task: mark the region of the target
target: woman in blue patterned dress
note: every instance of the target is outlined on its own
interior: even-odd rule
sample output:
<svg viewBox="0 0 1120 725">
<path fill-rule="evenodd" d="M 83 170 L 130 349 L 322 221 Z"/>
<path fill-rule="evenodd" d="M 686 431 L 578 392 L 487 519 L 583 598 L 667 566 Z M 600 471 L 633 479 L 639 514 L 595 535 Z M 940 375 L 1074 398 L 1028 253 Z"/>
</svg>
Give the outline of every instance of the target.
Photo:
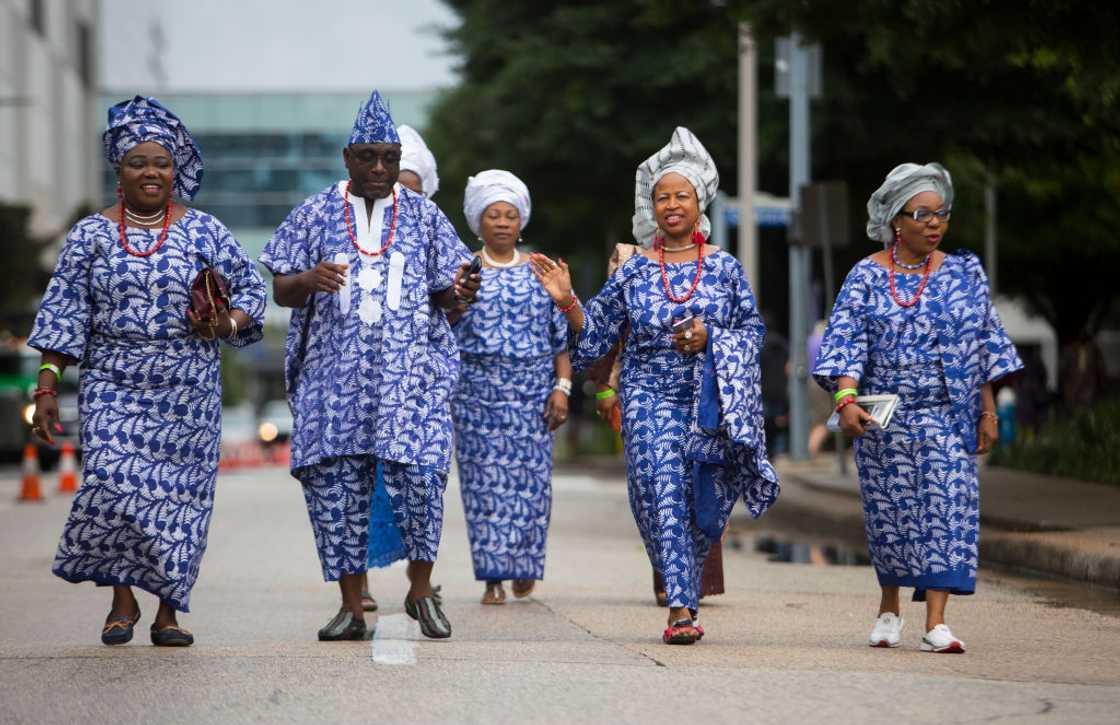
<svg viewBox="0 0 1120 725">
<path fill-rule="evenodd" d="M 186 612 L 205 548 L 215 489 L 221 421 L 220 340 L 239 347 L 259 340 L 267 295 L 260 275 L 227 229 L 215 218 L 172 199 L 192 200 L 202 179 L 202 161 L 198 148 L 179 119 L 152 98 L 138 97 L 111 107 L 104 142 L 108 162 L 118 169 L 120 204 L 80 220 L 69 233 L 27 343 L 43 352 L 33 431 L 49 443 L 59 415 L 53 391 L 63 367 L 80 364 L 80 439 L 83 452 L 82 483 L 75 497 L 52 568 L 61 579 L 113 587 L 113 603 L 101 636 L 106 645 L 130 641 L 140 611 L 132 586 L 155 594 L 161 603 L 150 632 L 154 645 L 190 645 L 194 637 L 177 623 L 176 610 Z M 204 266 L 213 267 L 230 281 L 231 310 L 222 310 L 214 327 L 188 313 L 191 283 Z"/>
<path fill-rule="evenodd" d="M 505 604 L 504 580 L 512 580 L 512 591 L 519 599 L 530 595 L 537 580 L 543 579 L 546 541 L 551 508 L 552 432 L 566 420 L 571 385 L 566 322 L 533 276 L 528 261 L 515 248 L 532 213 L 529 192 L 520 179 L 506 171 L 488 170 L 468 179 L 463 209 L 471 230 L 482 239 L 483 291 L 454 326 L 461 356 L 460 381 L 453 402 L 459 476 L 476 580 L 486 582 L 482 604 Z"/>
<path fill-rule="evenodd" d="M 849 273 L 835 303 L 813 374 L 820 385 L 836 395 L 842 429 L 854 439 L 869 548 L 881 589 L 879 615 L 869 639 L 872 647 L 897 647 L 901 637 L 900 587 L 914 587 L 914 601 L 926 601 L 926 632 L 921 644 L 922 651 L 963 653 L 965 644 L 945 625 L 944 612 L 950 594 L 973 594 L 978 560 L 979 502 L 976 455 L 988 452 L 998 437 L 991 382 L 1023 367 L 990 299 L 987 279 L 978 259 L 972 253 L 946 254 L 938 250 L 948 229 L 953 193 L 950 174 L 938 164 L 904 164 L 894 169 L 868 202 L 868 237 L 884 244 L 884 250 L 862 260 Z M 899 404 L 886 430 L 869 424 L 870 416 L 853 399 L 855 394 L 898 394 Z"/>
<path fill-rule="evenodd" d="M 618 268 L 595 298 L 583 305 L 574 297 L 567 265 L 535 254 L 532 261 L 538 279 L 568 318 L 574 366 L 578 369 L 594 363 L 611 349 L 626 327 L 621 378 L 622 427 L 631 507 L 651 563 L 663 578 L 668 602 L 668 626 L 661 638 L 669 644 L 692 644 L 705 634 L 697 621 L 702 568 L 711 543 L 719 539 L 735 501 L 742 497 L 753 517 L 761 515 L 778 496 L 778 477 L 766 458 L 761 402 L 759 354 L 765 330 L 743 269 L 735 258 L 704 242 L 711 225 L 702 212 L 719 187 L 715 163 L 691 131 L 677 127 L 669 144 L 639 166 L 635 186 L 634 238 L 643 248 Z"/>
</svg>

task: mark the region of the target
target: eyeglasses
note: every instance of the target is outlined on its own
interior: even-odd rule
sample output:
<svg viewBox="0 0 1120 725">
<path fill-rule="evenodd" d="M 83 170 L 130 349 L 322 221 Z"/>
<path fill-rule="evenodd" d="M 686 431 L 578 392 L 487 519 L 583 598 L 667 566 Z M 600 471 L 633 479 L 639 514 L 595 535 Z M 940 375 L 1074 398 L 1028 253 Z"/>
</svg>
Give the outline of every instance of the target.
<svg viewBox="0 0 1120 725">
<path fill-rule="evenodd" d="M 909 217 L 919 223 L 927 223 L 935 216 L 942 222 L 948 221 L 951 216 L 951 209 L 947 207 L 932 211 L 925 208 L 921 208 L 911 211 L 902 211 L 901 214 Z"/>
</svg>

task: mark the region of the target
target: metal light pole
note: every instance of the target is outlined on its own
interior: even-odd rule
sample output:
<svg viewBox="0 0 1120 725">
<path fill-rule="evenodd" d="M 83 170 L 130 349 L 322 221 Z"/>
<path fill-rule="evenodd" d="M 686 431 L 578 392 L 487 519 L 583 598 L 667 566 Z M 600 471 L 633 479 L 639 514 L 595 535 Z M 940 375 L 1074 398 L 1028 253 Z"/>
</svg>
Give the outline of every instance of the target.
<svg viewBox="0 0 1120 725">
<path fill-rule="evenodd" d="M 997 231 L 997 197 L 994 176 L 988 171 L 984 191 L 985 221 L 985 260 L 990 286 L 990 294 L 994 297 L 998 294 L 997 259 L 997 246 L 998 242 Z"/>
<path fill-rule="evenodd" d="M 739 213 L 738 236 L 738 257 L 745 271 L 756 300 L 761 300 L 759 287 L 757 228 L 754 201 L 756 184 L 757 99 L 756 49 L 749 24 L 739 23 L 738 158 L 738 195 Z"/>
<path fill-rule="evenodd" d="M 810 249 L 800 243 L 802 233 L 798 219 L 802 186 L 810 181 L 809 74 L 808 52 L 801 44 L 800 35 L 795 32 L 790 36 L 789 51 L 789 81 L 790 125 L 789 151 L 790 165 L 789 195 L 794 221 L 789 247 L 789 300 L 790 330 L 789 339 L 792 373 L 789 378 L 790 422 L 790 453 L 794 460 L 808 460 L 809 419 L 807 400 L 808 366 L 806 345 L 809 332 Z"/>
</svg>

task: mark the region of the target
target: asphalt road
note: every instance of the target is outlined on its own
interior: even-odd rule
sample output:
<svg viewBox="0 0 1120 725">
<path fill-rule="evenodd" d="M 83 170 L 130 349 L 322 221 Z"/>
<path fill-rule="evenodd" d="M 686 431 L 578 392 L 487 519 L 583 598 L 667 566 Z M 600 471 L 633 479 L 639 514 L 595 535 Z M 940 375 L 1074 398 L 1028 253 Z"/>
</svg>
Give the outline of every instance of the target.
<svg viewBox="0 0 1120 725">
<path fill-rule="evenodd" d="M 106 648 L 97 641 L 110 594 L 91 585 L 69 585 L 48 573 L 68 500 L 54 496 L 45 504 L 12 504 L 17 484 L 10 476 L 0 481 L 0 722 L 440 722 L 720 723 L 727 722 L 1119 722 L 1120 705 L 1120 619 L 1049 601 L 1010 579 L 984 574 L 978 595 L 950 602 L 950 623 L 971 649 L 963 656 L 920 654 L 922 605 L 906 604 L 904 643 L 898 650 L 871 649 L 864 644 L 878 604 L 873 574 L 868 568 L 771 563 L 748 547 L 724 552 L 728 594 L 705 601 L 701 616 L 709 636 L 693 647 L 668 647 L 658 641 L 665 614 L 652 605 L 648 567 L 619 480 L 577 475 L 558 475 L 546 579 L 531 599 L 497 607 L 480 607 L 481 585 L 473 581 L 458 492 L 452 480 L 436 581 L 443 584 L 455 636 L 446 642 L 423 640 L 401 611 L 406 582 L 400 566 L 373 573 L 373 588 L 382 606 L 378 637 L 372 643 L 317 643 L 315 632 L 337 609 L 337 589 L 322 582 L 300 490 L 283 470 L 222 474 L 206 560 L 184 624 L 194 630 L 198 644 L 187 650 L 164 650 L 147 645 L 146 629 L 157 606 L 151 595 L 139 595 L 144 616 L 132 645 Z"/>
</svg>

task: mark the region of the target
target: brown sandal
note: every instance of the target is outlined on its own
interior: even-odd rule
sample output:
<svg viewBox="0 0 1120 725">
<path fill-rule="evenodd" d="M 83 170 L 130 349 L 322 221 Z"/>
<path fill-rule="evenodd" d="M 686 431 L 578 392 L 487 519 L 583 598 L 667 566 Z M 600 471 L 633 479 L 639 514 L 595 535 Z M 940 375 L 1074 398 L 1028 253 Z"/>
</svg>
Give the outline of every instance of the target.
<svg viewBox="0 0 1120 725">
<path fill-rule="evenodd" d="M 536 580 L 514 580 L 512 584 L 512 590 L 515 597 L 519 599 L 525 598 L 531 595 L 534 590 L 536 584 Z"/>
<path fill-rule="evenodd" d="M 500 582 L 495 584 L 488 583 L 483 596 L 481 600 L 481 604 L 486 605 L 504 605 L 506 602 L 506 594 Z"/>
</svg>

